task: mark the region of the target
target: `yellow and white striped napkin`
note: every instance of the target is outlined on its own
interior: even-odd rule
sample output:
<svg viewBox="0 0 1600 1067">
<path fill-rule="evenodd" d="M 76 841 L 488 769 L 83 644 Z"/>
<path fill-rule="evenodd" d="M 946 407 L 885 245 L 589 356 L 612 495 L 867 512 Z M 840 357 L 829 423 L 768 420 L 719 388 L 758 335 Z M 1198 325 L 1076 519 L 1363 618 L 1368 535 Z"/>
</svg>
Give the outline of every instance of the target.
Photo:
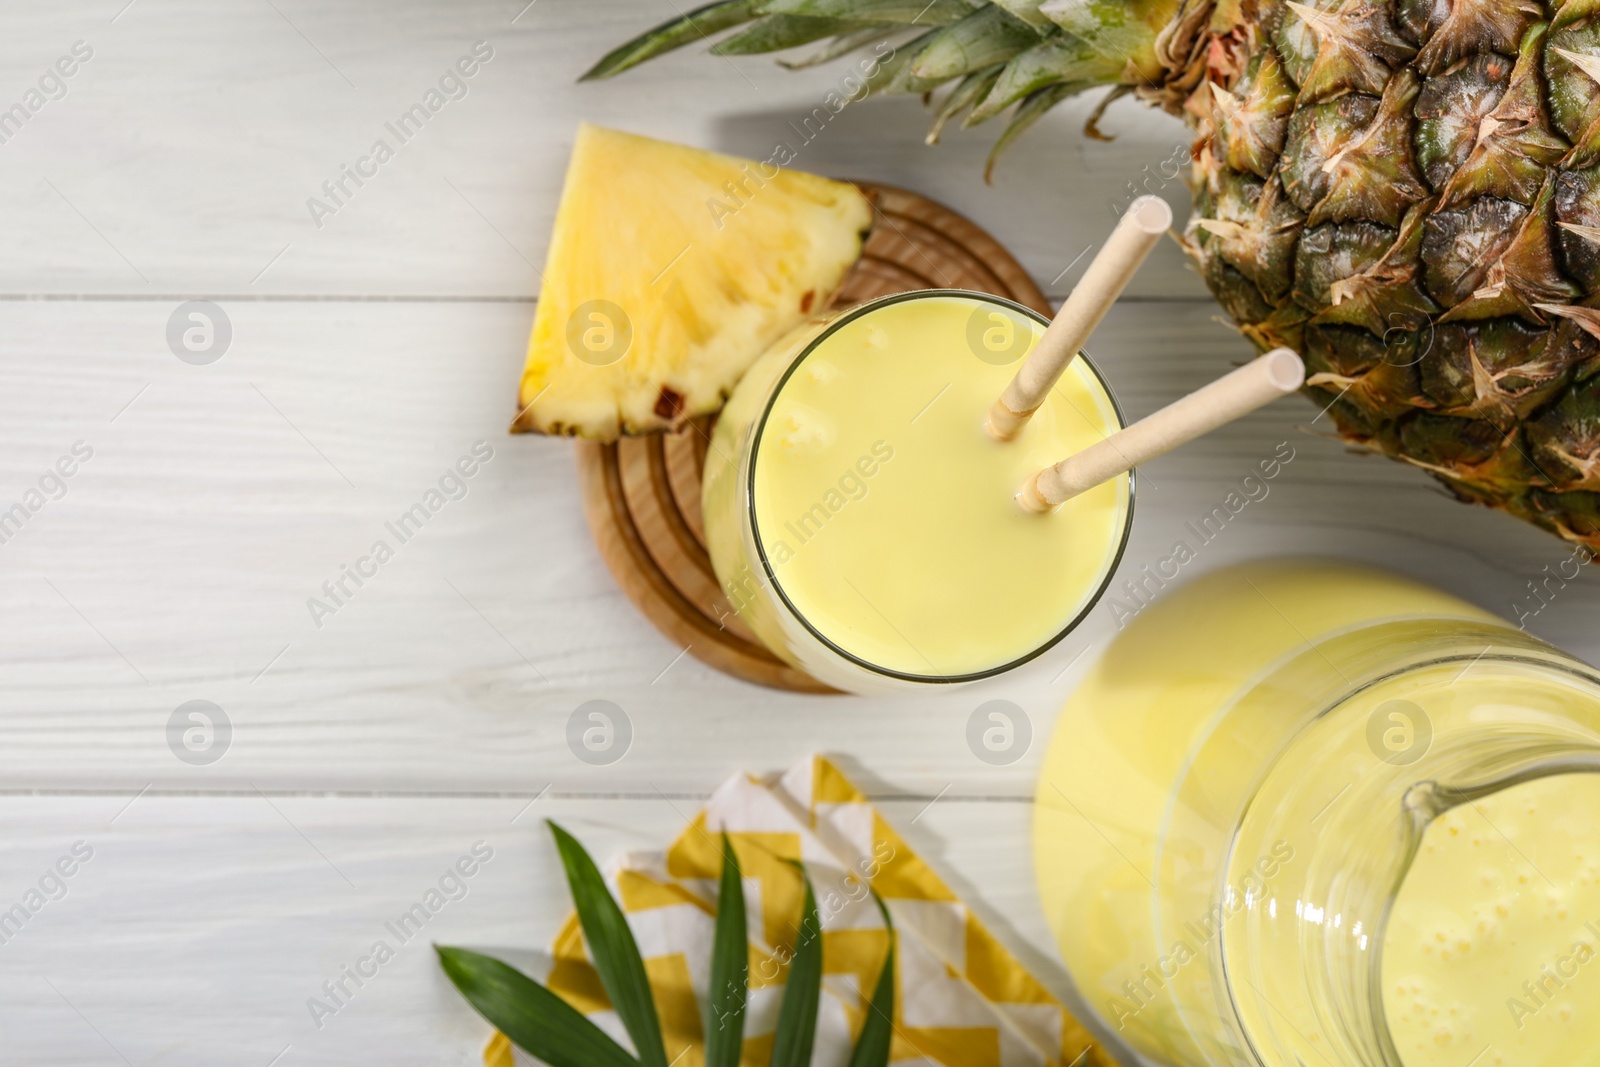
<svg viewBox="0 0 1600 1067">
<path fill-rule="evenodd" d="M 608 866 L 607 877 L 625 912 L 646 963 L 671 1062 L 677 1067 L 702 1067 L 703 1020 L 720 864 L 719 833 L 726 831 L 741 862 L 750 926 L 751 956 L 743 1067 L 766 1067 L 803 903 L 803 882 L 790 861 L 802 860 L 814 886 L 823 932 L 824 979 L 813 1065 L 845 1064 L 887 951 L 888 935 L 868 887 L 885 900 L 899 932 L 898 981 L 891 1060 L 894 1064 L 956 1067 L 1115 1067 L 1115 1063 L 1058 1001 L 1000 944 L 830 761 L 814 756 L 771 782 L 739 774 L 722 785 L 666 853 L 628 854 Z M 576 915 L 568 917 L 555 941 L 548 985 L 626 1046 L 627 1038 L 587 957 Z M 497 1033 L 483 1053 L 486 1067 L 518 1067 L 535 1063 Z"/>
</svg>

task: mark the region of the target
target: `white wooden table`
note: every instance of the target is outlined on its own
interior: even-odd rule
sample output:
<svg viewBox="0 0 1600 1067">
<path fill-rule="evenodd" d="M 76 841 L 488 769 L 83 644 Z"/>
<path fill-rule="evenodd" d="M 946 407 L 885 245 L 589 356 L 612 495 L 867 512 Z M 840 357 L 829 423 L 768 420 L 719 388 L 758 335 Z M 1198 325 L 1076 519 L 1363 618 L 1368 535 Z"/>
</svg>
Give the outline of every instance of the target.
<svg viewBox="0 0 1600 1067">
<path fill-rule="evenodd" d="M 763 57 L 729 62 L 686 51 L 604 84 L 577 86 L 573 78 L 616 41 L 672 13 L 672 0 L 309 3 L 305 0 L 101 0 L 9 7 L 0 37 L 0 108 L 21 100 L 77 41 L 93 54 L 0 150 L 0 510 L 20 501 L 78 441 L 94 453 L 0 550 L 0 911 L 45 881 L 54 896 L 0 946 L 0 1062 L 7 1064 L 474 1064 L 487 1029 L 448 987 L 419 938 L 318 1028 L 305 1003 L 480 840 L 494 857 L 428 927 L 428 939 L 511 950 L 542 947 L 567 905 L 541 818 L 558 817 L 600 852 L 664 844 L 707 792 L 734 770 L 772 771 L 818 749 L 836 754 L 910 839 L 1057 988 L 1065 983 L 1033 892 L 1028 830 L 1032 778 L 1057 707 L 1114 626 L 1107 611 L 1033 670 L 999 684 L 913 700 L 816 699 L 755 688 L 718 675 L 661 638 L 617 591 L 586 535 L 568 442 L 504 436 L 567 151 L 579 118 L 761 159 L 841 72 L 784 73 Z M 1505 613 L 1564 546 L 1509 519 L 1451 503 L 1417 471 L 1345 452 L 1310 405 L 1286 402 L 1147 467 L 1127 569 L 1153 561 L 1282 440 L 1298 457 L 1190 570 L 1266 554 L 1323 553 L 1390 565 Z M 1142 172 L 1183 211 L 1184 191 L 1158 175 L 1186 135 L 1175 121 L 1118 104 L 1104 125 L 1122 136 L 1108 147 L 1077 137 L 1088 103 L 1056 112 L 1003 162 L 994 189 L 980 181 L 989 127 L 923 148 L 920 104 L 899 98 L 852 105 L 800 154 L 798 167 L 909 186 L 953 206 L 995 232 L 1059 298 Z M 1161 249 L 1092 344 L 1131 415 L 1147 414 L 1247 355 L 1171 246 Z M 446 509 L 318 628 L 306 605 L 480 439 L 495 456 Z M 494 53 L 456 98 L 319 227 L 305 204 L 480 40 Z M 997 768 L 967 750 L 966 717 L 996 695 L 1025 708 L 1036 736 L 1020 760 Z M 589 699 L 614 701 L 632 721 L 632 748 L 606 767 L 582 763 L 566 745 L 567 717 Z M 227 352 L 207 366 L 180 362 L 167 343 L 168 319 L 191 298 L 215 301 L 232 326 Z M 193 699 L 216 703 L 232 725 L 224 757 L 204 765 L 179 760 L 167 740 L 174 709 Z M 1531 629 L 1594 661 L 1596 588 L 1587 578 L 1538 615 Z M 46 873 L 77 844 L 93 855 L 58 886 Z"/>
</svg>

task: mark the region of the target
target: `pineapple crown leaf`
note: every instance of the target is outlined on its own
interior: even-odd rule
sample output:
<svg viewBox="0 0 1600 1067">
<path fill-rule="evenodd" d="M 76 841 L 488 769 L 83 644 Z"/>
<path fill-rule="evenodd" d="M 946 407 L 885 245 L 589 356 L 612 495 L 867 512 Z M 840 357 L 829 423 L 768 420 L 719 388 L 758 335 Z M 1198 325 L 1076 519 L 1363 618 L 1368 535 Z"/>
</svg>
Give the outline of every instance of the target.
<svg viewBox="0 0 1600 1067">
<path fill-rule="evenodd" d="M 1003 152 L 1023 133 L 1059 102 L 1085 88 L 1082 84 L 1069 83 L 1064 85 L 1052 85 L 1030 94 L 1016 110 L 1007 126 L 992 148 L 985 165 L 984 177 L 985 183 L 992 183 L 994 169 Z"/>
<path fill-rule="evenodd" d="M 941 105 L 925 139 L 930 147 L 937 144 L 944 127 L 951 119 L 968 111 L 990 91 L 1002 72 L 1004 64 L 996 64 L 991 68 L 968 75 L 958 86 L 949 93 Z"/>
<path fill-rule="evenodd" d="M 834 37 L 821 48 L 807 56 L 792 60 L 780 59 L 776 61 L 778 65 L 791 72 L 803 70 L 824 64 L 849 54 L 880 43 L 893 43 L 891 38 L 903 38 L 908 26 L 885 26 L 881 24 L 868 24 L 862 28 Z"/>
<path fill-rule="evenodd" d="M 611 51 L 579 79 L 605 79 L 678 48 L 704 40 L 719 56 L 777 52 L 829 37 L 831 41 L 813 56 L 780 64 L 792 69 L 807 67 L 894 39 L 913 29 L 932 28 L 908 41 L 902 39 L 881 63 L 868 92 L 926 93 L 954 84 L 939 106 L 927 140 L 932 145 L 950 118 L 966 113 L 963 126 L 972 126 L 1011 108 L 1012 115 L 989 157 L 985 174 L 988 181 L 1001 154 L 1026 130 L 1062 100 L 1102 84 L 1118 87 L 1095 111 L 1084 132 L 1103 140 L 1096 123 L 1108 104 L 1130 91 L 1129 79 L 1139 83 L 1141 94 L 1165 92 L 1144 73 L 1161 65 L 1156 55 L 1158 33 L 1173 16 L 1176 0 L 1148 0 L 1127 5 L 1121 0 L 1076 0 L 1072 3 L 999 5 L 972 0 L 720 0 L 658 25 Z M 712 35 L 743 26 L 741 30 L 712 43 Z"/>
<path fill-rule="evenodd" d="M 739 31 L 723 38 L 709 49 L 711 54 L 721 56 L 769 53 L 853 32 L 861 28 L 861 24 L 850 20 L 800 15 L 773 14 L 762 16 Z"/>
<path fill-rule="evenodd" d="M 556 993 L 496 958 L 458 947 L 434 945 L 444 973 L 471 1006 L 518 1047 L 554 1067 L 666 1067 L 667 1056 L 642 957 L 623 914 L 590 856 L 579 842 L 554 822 L 550 822 L 593 964 L 637 1051 L 637 1058 Z M 706 1067 L 737 1067 L 742 1057 L 749 947 L 741 868 L 733 845 L 724 832 L 719 840 L 722 863 L 713 941 L 708 1006 L 712 1017 L 705 1029 Z M 823 969 L 822 927 L 813 886 L 802 865 L 795 863 L 804 884 L 804 906 L 793 949 L 770 1062 L 773 1067 L 807 1067 L 814 1044 Z M 888 950 L 848 1067 L 888 1067 L 895 1010 L 894 974 L 897 937 L 887 905 L 872 891 L 889 935 Z"/>
<path fill-rule="evenodd" d="M 756 0 L 717 0 L 688 13 L 662 23 L 620 46 L 602 58 L 580 77 L 580 81 L 598 80 L 612 77 L 641 63 L 694 42 L 707 39 L 710 35 L 753 20 L 758 16 Z"/>
</svg>

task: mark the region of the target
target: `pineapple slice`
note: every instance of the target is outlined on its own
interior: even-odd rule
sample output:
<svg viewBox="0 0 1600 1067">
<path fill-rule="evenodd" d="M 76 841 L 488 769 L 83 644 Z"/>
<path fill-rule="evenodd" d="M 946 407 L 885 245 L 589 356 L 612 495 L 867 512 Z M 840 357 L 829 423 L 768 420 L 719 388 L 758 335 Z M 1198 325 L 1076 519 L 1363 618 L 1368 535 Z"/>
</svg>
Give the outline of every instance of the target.
<svg viewBox="0 0 1600 1067">
<path fill-rule="evenodd" d="M 716 411 L 749 365 L 771 344 L 828 302 L 858 258 L 872 215 L 872 205 L 855 186 L 781 168 L 782 156 L 761 164 L 583 124 L 577 134 L 543 275 L 513 431 L 574 435 L 601 441 L 676 427 L 693 416 Z"/>
</svg>

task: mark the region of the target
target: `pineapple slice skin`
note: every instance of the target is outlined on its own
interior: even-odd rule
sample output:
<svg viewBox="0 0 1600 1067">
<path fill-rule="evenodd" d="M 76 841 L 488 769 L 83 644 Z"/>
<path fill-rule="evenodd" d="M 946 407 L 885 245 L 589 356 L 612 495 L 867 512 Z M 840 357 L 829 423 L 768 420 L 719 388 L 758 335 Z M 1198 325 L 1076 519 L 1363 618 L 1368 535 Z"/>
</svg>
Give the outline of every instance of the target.
<svg viewBox="0 0 1600 1067">
<path fill-rule="evenodd" d="M 870 201 L 852 185 L 786 169 L 793 152 L 760 162 L 707 152 L 583 123 L 578 130 L 548 253 L 512 431 L 576 436 L 597 441 L 675 429 L 691 418 L 718 410 L 743 373 L 764 350 L 812 313 L 826 307 L 859 256 L 874 213 Z"/>
</svg>

